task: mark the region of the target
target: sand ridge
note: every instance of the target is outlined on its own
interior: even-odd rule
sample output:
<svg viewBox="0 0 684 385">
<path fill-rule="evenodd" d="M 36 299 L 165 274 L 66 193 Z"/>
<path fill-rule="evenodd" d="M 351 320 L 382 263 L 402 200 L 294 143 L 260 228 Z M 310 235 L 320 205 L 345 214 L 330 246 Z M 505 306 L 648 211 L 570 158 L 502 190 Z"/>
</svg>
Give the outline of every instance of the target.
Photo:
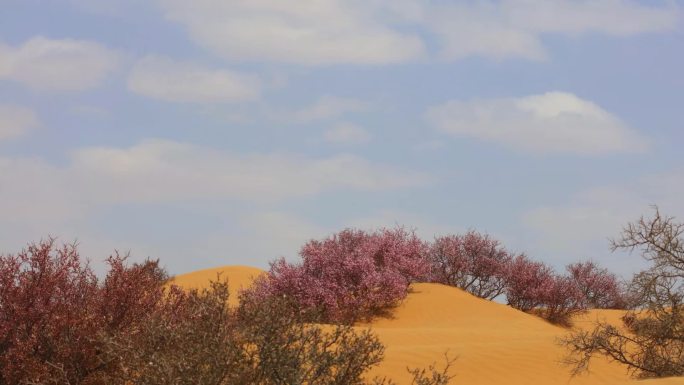
<svg viewBox="0 0 684 385">
<path fill-rule="evenodd" d="M 249 287 L 255 278 L 265 273 L 263 270 L 254 267 L 233 265 L 207 269 L 202 270 L 175 276 L 168 282 L 187 289 L 200 289 L 208 287 L 211 281 L 227 279 L 230 291 L 229 302 L 231 306 L 237 305 L 238 301 L 238 292 Z"/>
<path fill-rule="evenodd" d="M 559 363 L 566 352 L 554 342 L 569 331 L 507 306 L 475 297 L 459 289 L 442 285 L 422 283 L 412 285 L 411 293 L 392 313 L 392 318 L 376 320 L 358 327 L 371 327 L 386 346 L 386 354 L 384 362 L 372 371 L 371 375 L 388 376 L 403 384 L 411 383 L 406 367 L 424 367 L 435 361 L 442 365 L 445 352 L 458 357 L 453 367 L 454 378 L 452 384 L 485 385 L 505 384 L 510 385 L 544 385 L 559 384 L 582 385 L 603 385 L 626 384 L 665 385 L 684 384 L 684 378 L 673 378 L 639 381 L 629 378 L 624 367 L 603 359 L 596 359 L 592 364 L 591 373 L 572 378 L 567 367 Z M 264 271 L 246 266 L 228 266 L 181 275 L 175 278 L 174 283 L 184 287 L 203 287 L 220 272 L 234 288 L 243 288 Z M 618 322 L 622 312 L 613 310 L 598 310 L 588 312 L 576 321 L 576 327 L 589 327 L 594 320 L 603 320 L 613 323 Z"/>
</svg>

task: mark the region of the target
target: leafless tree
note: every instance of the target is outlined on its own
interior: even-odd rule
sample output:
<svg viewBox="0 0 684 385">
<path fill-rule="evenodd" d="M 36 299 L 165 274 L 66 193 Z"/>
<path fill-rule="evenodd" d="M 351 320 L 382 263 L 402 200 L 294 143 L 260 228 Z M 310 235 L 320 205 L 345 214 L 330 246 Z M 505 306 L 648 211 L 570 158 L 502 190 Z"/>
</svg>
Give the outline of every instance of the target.
<svg viewBox="0 0 684 385">
<path fill-rule="evenodd" d="M 635 275 L 630 284 L 628 297 L 633 309 L 624 314 L 622 327 L 598 322 L 592 331 L 575 331 L 560 341 L 570 350 L 567 360 L 575 374 L 588 370 L 591 359 L 598 354 L 625 365 L 632 375 L 643 378 L 684 375 L 684 316 L 682 312 L 684 304 L 684 224 L 676 222 L 673 217 L 663 216 L 656 206 L 652 218 L 642 218 L 626 226 L 619 238 L 611 241 L 612 250 L 639 250 L 643 258 L 652 263 L 650 268 Z"/>
</svg>

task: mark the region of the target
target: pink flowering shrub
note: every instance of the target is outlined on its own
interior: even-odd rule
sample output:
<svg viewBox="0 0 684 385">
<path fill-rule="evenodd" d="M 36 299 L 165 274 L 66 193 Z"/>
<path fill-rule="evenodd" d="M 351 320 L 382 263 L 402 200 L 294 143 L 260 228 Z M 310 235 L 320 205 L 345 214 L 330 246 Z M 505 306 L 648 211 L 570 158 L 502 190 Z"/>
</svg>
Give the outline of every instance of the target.
<svg viewBox="0 0 684 385">
<path fill-rule="evenodd" d="M 551 267 L 541 262 L 532 261 L 523 255 L 519 255 L 510 262 L 506 276 L 506 287 L 505 291 L 508 303 L 511 307 L 527 312 L 533 312 L 554 323 L 563 324 L 568 324 L 572 316 L 586 309 L 586 301 L 583 293 L 572 278 L 556 274 Z"/>
<path fill-rule="evenodd" d="M 586 309 L 586 301 L 584 295 L 575 283 L 572 278 L 566 276 L 554 275 L 552 279 L 551 283 L 543 294 L 542 301 L 542 305 L 537 311 L 540 316 L 553 323 L 565 325 L 569 325 L 572 317 L 577 314 L 584 312 Z"/>
<path fill-rule="evenodd" d="M 431 265 L 431 273 L 432 281 L 461 288 L 479 297 L 491 300 L 501 295 L 505 288 L 505 275 L 511 260 L 510 255 L 500 243 L 487 235 L 483 235 L 473 231 L 470 231 L 464 235 L 450 235 L 436 238 L 431 246 L 429 254 Z"/>
<path fill-rule="evenodd" d="M 623 309 L 626 307 L 626 302 L 625 297 L 616 276 L 604 268 L 601 268 L 591 261 L 581 262 L 568 265 L 566 268 L 572 279 L 582 292 L 587 302 L 587 305 L 592 308 Z"/>
<path fill-rule="evenodd" d="M 272 263 L 269 274 L 254 285 L 251 294 L 263 297 L 275 295 L 291 297 L 301 309 L 318 309 L 322 320 L 328 322 L 349 322 L 374 316 L 395 305 L 406 296 L 411 282 L 428 279 L 430 267 L 427 257 L 427 245 L 413 233 L 400 228 L 368 232 L 349 228 L 323 240 L 313 240 L 304 245 L 300 252 L 302 259 L 300 264 L 291 264 L 282 259 Z"/>
<path fill-rule="evenodd" d="M 554 275 L 553 270 L 544 263 L 533 261 L 524 255 L 519 255 L 511 260 L 508 267 L 506 275 L 506 285 L 505 292 L 508 304 L 517 309 L 527 312 L 539 307 L 543 305 L 545 294 L 553 287 Z"/>
</svg>

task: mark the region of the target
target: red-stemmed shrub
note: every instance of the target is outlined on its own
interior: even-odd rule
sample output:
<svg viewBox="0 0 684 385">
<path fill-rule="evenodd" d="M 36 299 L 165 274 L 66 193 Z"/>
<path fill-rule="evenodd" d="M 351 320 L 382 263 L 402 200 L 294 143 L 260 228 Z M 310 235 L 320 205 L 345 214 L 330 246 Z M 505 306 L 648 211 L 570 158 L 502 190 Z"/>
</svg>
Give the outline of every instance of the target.
<svg viewBox="0 0 684 385">
<path fill-rule="evenodd" d="M 547 291 L 543 293 L 542 303 L 541 307 L 537 309 L 538 315 L 553 323 L 563 325 L 570 325 L 572 317 L 586 310 L 586 300 L 582 292 L 575 283 L 572 278 L 554 274 L 551 285 L 547 287 Z"/>
<path fill-rule="evenodd" d="M 569 264 L 566 268 L 572 279 L 582 292 L 586 300 L 589 307 L 594 308 L 617 309 L 625 309 L 627 301 L 616 276 L 604 268 L 601 268 L 592 261 Z"/>
<path fill-rule="evenodd" d="M 580 289 L 570 277 L 557 275 L 552 268 L 541 262 L 533 261 L 523 255 L 519 255 L 510 262 L 506 276 L 506 296 L 509 305 L 522 311 L 535 313 L 551 322 L 561 324 L 568 324 L 572 316 L 586 309 L 585 297 Z"/>
<path fill-rule="evenodd" d="M 322 320 L 328 322 L 351 322 L 376 315 L 395 305 L 407 295 L 409 284 L 414 281 L 427 279 L 430 267 L 427 257 L 427 245 L 413 233 L 400 228 L 369 232 L 351 229 L 344 230 L 324 240 L 313 240 L 304 245 L 300 252 L 302 259 L 300 264 L 291 264 L 282 259 L 272 263 L 269 274 L 254 285 L 254 294 L 262 296 L 286 296 L 292 299 L 303 309 L 318 309 Z"/>
<path fill-rule="evenodd" d="M 338 384 L 343 385 L 391 385 L 396 383 L 388 378 L 370 377 L 368 371 L 380 363 L 384 356 L 384 347 L 377 336 L 370 331 L 347 325 L 322 325 L 310 323 L 306 311 L 302 311 L 288 298 L 278 297 L 260 298 L 252 297 L 250 292 L 243 293 L 238 309 L 228 305 L 229 290 L 227 281 L 213 281 L 208 288 L 183 292 L 174 287 L 164 301 L 168 305 L 147 317 L 146 323 L 133 333 L 124 334 L 104 339 L 105 357 L 118 363 L 121 370 L 111 373 L 104 379 L 108 385 L 166 385 L 170 384 L 259 385 L 297 384 L 308 385 Z M 447 385 L 452 377 L 449 373 L 453 360 L 446 356 L 446 364 L 440 371 L 434 365 L 409 370 L 416 385 Z"/>
<path fill-rule="evenodd" d="M 95 347 L 86 338 L 95 336 L 98 330 L 97 319 L 88 315 L 88 309 L 92 309 L 96 304 L 97 280 L 91 270 L 82 264 L 74 246 L 66 245 L 61 248 L 54 247 L 54 241 L 50 240 L 33 246 L 15 256 L 0 256 L 0 384 L 17 384 L 30 381 L 37 382 L 62 375 L 61 370 L 67 375 L 73 372 L 86 371 L 97 365 Z M 76 331 L 83 336 L 73 338 L 72 331 Z"/>
<path fill-rule="evenodd" d="M 464 235 L 450 235 L 436 238 L 432 244 L 429 253 L 431 264 L 431 276 L 433 281 L 461 288 L 479 297 L 491 300 L 499 296 L 504 292 L 506 271 L 511 259 L 510 255 L 498 241 L 474 231 L 470 231 Z"/>
<path fill-rule="evenodd" d="M 237 310 L 228 304 L 228 282 L 215 280 L 208 289 L 184 291 L 177 286 L 166 287 L 167 276 L 154 260 L 126 266 L 125 258 L 117 255 L 108 259 L 110 269 L 103 281 L 98 280 L 87 263 L 81 260 L 75 245 L 56 246 L 53 239 L 29 246 L 17 255 L 0 256 L 0 385 L 123 385 L 210 384 L 222 385 L 281 384 L 394 384 L 388 378 L 365 379 L 367 371 L 382 360 L 384 347 L 372 332 L 345 325 L 324 326 L 306 323 L 308 310 L 291 305 L 293 298 L 276 296 L 257 298 L 246 292 Z M 380 254 L 410 249 L 411 237 L 396 232 L 385 234 L 384 240 L 407 241 L 402 245 L 379 244 L 377 259 L 400 270 L 398 276 L 408 279 L 414 274 L 412 263 L 399 263 L 398 256 Z M 426 369 L 411 369 L 415 384 L 446 385 L 451 377 L 448 372 L 452 361 L 447 358 L 444 370 L 438 370 L 432 365 Z"/>
<path fill-rule="evenodd" d="M 53 238 L 30 246 L 18 254 L 0 256 L 0 383 L 9 385 L 34 383 L 67 384 L 97 384 L 102 372 L 108 370 L 110 362 L 102 361 L 100 340 L 102 334 L 121 333 L 134 328 L 144 319 L 143 315 L 162 297 L 164 283 L 166 276 L 154 260 L 130 266 L 124 264 L 125 257 L 115 256 L 108 260 L 111 268 L 103 284 L 99 282 L 88 263 L 81 260 L 75 245 L 57 246 Z"/>
</svg>

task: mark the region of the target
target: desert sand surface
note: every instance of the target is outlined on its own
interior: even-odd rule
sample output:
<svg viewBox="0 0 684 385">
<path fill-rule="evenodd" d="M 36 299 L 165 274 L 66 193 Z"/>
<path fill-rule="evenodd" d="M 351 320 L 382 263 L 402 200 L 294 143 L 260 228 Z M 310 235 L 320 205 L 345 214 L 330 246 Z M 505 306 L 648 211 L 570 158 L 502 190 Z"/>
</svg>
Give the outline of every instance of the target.
<svg viewBox="0 0 684 385">
<path fill-rule="evenodd" d="M 684 384 L 684 378 L 672 378 L 641 381 L 630 379 L 624 367 L 603 359 L 593 360 L 590 373 L 572 378 L 568 369 L 559 362 L 564 356 L 564 350 L 555 344 L 556 339 L 566 334 L 568 330 L 507 306 L 478 298 L 458 289 L 441 284 L 413 284 L 411 292 L 403 303 L 394 310 L 392 318 L 380 319 L 361 327 L 371 327 L 386 346 L 386 357 L 382 364 L 372 371 L 370 375 L 389 376 L 402 385 L 411 383 L 406 367 L 424 367 L 434 362 L 443 365 L 445 352 L 457 357 L 452 370 L 454 375 L 453 384 L 483 385 L 503 384 L 514 385 L 545 385 L 556 384 L 589 385 L 633 384 L 656 385 Z M 247 287 L 253 279 L 264 272 L 258 269 L 242 266 L 228 266 L 219 268 L 204 270 L 175 277 L 174 283 L 187 288 L 203 288 L 220 272 L 222 278 L 227 278 L 233 290 Z M 597 318 L 618 324 L 622 312 L 613 310 L 593 310 L 576 320 L 575 327 L 588 328 Z"/>
<path fill-rule="evenodd" d="M 186 289 L 201 289 L 209 286 L 210 282 L 218 279 L 222 280 L 227 279 L 230 290 L 229 304 L 237 305 L 238 301 L 238 297 L 237 293 L 241 290 L 249 287 L 255 278 L 264 273 L 264 271 L 257 268 L 246 266 L 226 266 L 224 267 L 212 268 L 175 276 L 170 282 Z"/>
</svg>

